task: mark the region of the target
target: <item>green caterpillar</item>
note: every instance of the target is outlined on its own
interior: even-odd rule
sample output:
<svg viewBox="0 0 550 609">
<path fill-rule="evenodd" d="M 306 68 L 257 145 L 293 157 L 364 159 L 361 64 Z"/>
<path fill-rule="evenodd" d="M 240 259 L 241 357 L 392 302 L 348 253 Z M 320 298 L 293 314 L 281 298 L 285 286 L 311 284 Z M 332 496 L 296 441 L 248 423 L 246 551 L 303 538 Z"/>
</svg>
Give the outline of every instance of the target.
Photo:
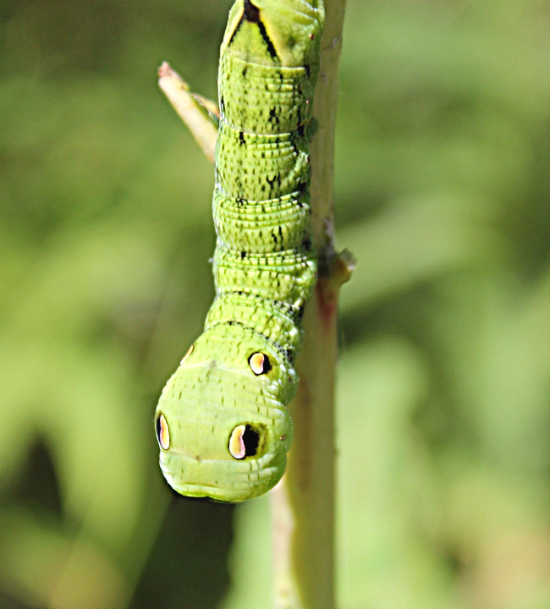
<svg viewBox="0 0 550 609">
<path fill-rule="evenodd" d="M 157 407 L 155 420 L 162 472 L 171 486 L 183 495 L 235 502 L 262 495 L 274 486 L 283 475 L 292 436 L 292 421 L 286 407 L 296 391 L 298 378 L 293 365 L 302 341 L 301 317 L 316 280 L 316 257 L 311 245 L 309 190 L 309 124 L 318 69 L 320 39 L 324 23 L 323 0 L 237 0 L 231 10 L 222 45 L 218 77 L 220 120 L 215 159 L 216 169 L 213 215 L 218 238 L 213 263 L 217 296 L 207 316 L 204 333 L 198 338 L 164 388 Z"/>
</svg>

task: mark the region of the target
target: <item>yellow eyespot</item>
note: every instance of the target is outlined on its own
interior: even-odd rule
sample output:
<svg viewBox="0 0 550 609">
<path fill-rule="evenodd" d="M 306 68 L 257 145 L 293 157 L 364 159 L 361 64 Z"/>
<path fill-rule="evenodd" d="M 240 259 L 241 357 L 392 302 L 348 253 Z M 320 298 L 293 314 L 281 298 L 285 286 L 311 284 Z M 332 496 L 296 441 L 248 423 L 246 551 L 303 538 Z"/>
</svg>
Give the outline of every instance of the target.
<svg viewBox="0 0 550 609">
<path fill-rule="evenodd" d="M 164 415 L 160 414 L 156 420 L 156 430 L 157 438 L 158 442 L 162 449 L 168 450 L 170 446 L 170 437 L 168 425 Z"/>
<path fill-rule="evenodd" d="M 194 349 L 194 345 L 191 345 L 186 353 L 180 362 L 180 365 L 184 363 L 187 358 L 191 355 Z"/>
<path fill-rule="evenodd" d="M 270 361 L 267 355 L 257 352 L 250 356 L 248 362 L 252 371 L 257 376 L 268 373 L 272 368 Z"/>
<path fill-rule="evenodd" d="M 244 441 L 244 435 L 246 427 L 245 425 L 240 425 L 235 428 L 231 434 L 229 441 L 229 452 L 234 458 L 239 460 L 244 458 L 246 455 L 246 449 Z"/>
</svg>

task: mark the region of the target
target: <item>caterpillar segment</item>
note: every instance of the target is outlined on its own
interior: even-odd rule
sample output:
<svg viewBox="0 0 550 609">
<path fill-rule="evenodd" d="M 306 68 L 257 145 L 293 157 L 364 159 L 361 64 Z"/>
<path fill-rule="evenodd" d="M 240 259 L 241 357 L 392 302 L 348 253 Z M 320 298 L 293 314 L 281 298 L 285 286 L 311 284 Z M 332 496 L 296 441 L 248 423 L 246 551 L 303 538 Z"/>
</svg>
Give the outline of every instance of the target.
<svg viewBox="0 0 550 609">
<path fill-rule="evenodd" d="M 309 189 L 309 147 L 308 130 L 318 69 L 319 45 L 324 22 L 323 0 L 237 0 L 232 8 L 222 44 L 218 78 L 220 122 L 215 158 L 216 168 L 213 213 L 217 237 L 213 268 L 217 296 L 207 316 L 204 333 L 196 340 L 164 388 L 157 407 L 155 421 L 162 471 L 169 484 L 180 494 L 230 502 L 243 501 L 265 493 L 275 485 L 284 473 L 292 436 L 292 421 L 286 407 L 296 391 L 298 380 L 294 365 L 303 337 L 301 322 L 304 305 L 310 297 L 316 278 L 316 257 L 311 245 Z"/>
</svg>

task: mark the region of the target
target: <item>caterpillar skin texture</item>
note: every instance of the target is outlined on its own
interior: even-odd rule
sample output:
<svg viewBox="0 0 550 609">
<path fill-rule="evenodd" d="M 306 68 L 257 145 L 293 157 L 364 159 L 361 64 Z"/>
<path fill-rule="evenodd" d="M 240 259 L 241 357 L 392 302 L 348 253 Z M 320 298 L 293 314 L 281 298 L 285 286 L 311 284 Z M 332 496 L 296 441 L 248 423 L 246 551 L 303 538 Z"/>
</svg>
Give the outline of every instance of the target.
<svg viewBox="0 0 550 609">
<path fill-rule="evenodd" d="M 318 69 L 319 47 L 324 21 L 324 8 L 320 0 L 237 0 L 231 10 L 221 49 L 218 82 L 221 119 L 216 149 L 216 179 L 212 206 L 217 237 L 213 266 L 217 296 L 208 314 L 204 330 L 164 388 L 155 414 L 162 472 L 172 488 L 184 495 L 237 503 L 262 494 L 272 488 L 283 475 L 292 436 L 292 422 L 286 408 L 295 393 L 298 381 L 293 363 L 302 343 L 301 317 L 316 280 L 316 258 L 311 246 L 309 190 L 309 140 L 307 132 Z"/>
</svg>

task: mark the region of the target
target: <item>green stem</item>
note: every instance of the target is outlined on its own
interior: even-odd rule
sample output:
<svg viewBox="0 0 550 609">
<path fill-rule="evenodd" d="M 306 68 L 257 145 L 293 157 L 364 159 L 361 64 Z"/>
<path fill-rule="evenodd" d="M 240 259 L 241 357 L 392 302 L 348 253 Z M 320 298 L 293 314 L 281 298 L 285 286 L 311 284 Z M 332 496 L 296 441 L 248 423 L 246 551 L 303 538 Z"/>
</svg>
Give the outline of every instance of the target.
<svg viewBox="0 0 550 609">
<path fill-rule="evenodd" d="M 313 235 L 320 262 L 320 277 L 314 295 L 304 314 L 305 343 L 297 365 L 301 381 L 296 398 L 290 406 L 295 426 L 295 433 L 287 471 L 282 481 L 272 493 L 275 591 L 275 609 L 335 609 L 334 564 L 335 462 L 334 417 L 334 384 L 337 355 L 336 315 L 339 287 L 349 276 L 353 263 L 349 257 L 334 255 L 333 234 L 333 165 L 339 58 L 341 50 L 345 0 L 325 0 L 326 23 L 321 46 L 321 68 L 314 101 L 314 114 L 319 126 L 311 145 L 312 178 L 311 183 Z"/>
</svg>

